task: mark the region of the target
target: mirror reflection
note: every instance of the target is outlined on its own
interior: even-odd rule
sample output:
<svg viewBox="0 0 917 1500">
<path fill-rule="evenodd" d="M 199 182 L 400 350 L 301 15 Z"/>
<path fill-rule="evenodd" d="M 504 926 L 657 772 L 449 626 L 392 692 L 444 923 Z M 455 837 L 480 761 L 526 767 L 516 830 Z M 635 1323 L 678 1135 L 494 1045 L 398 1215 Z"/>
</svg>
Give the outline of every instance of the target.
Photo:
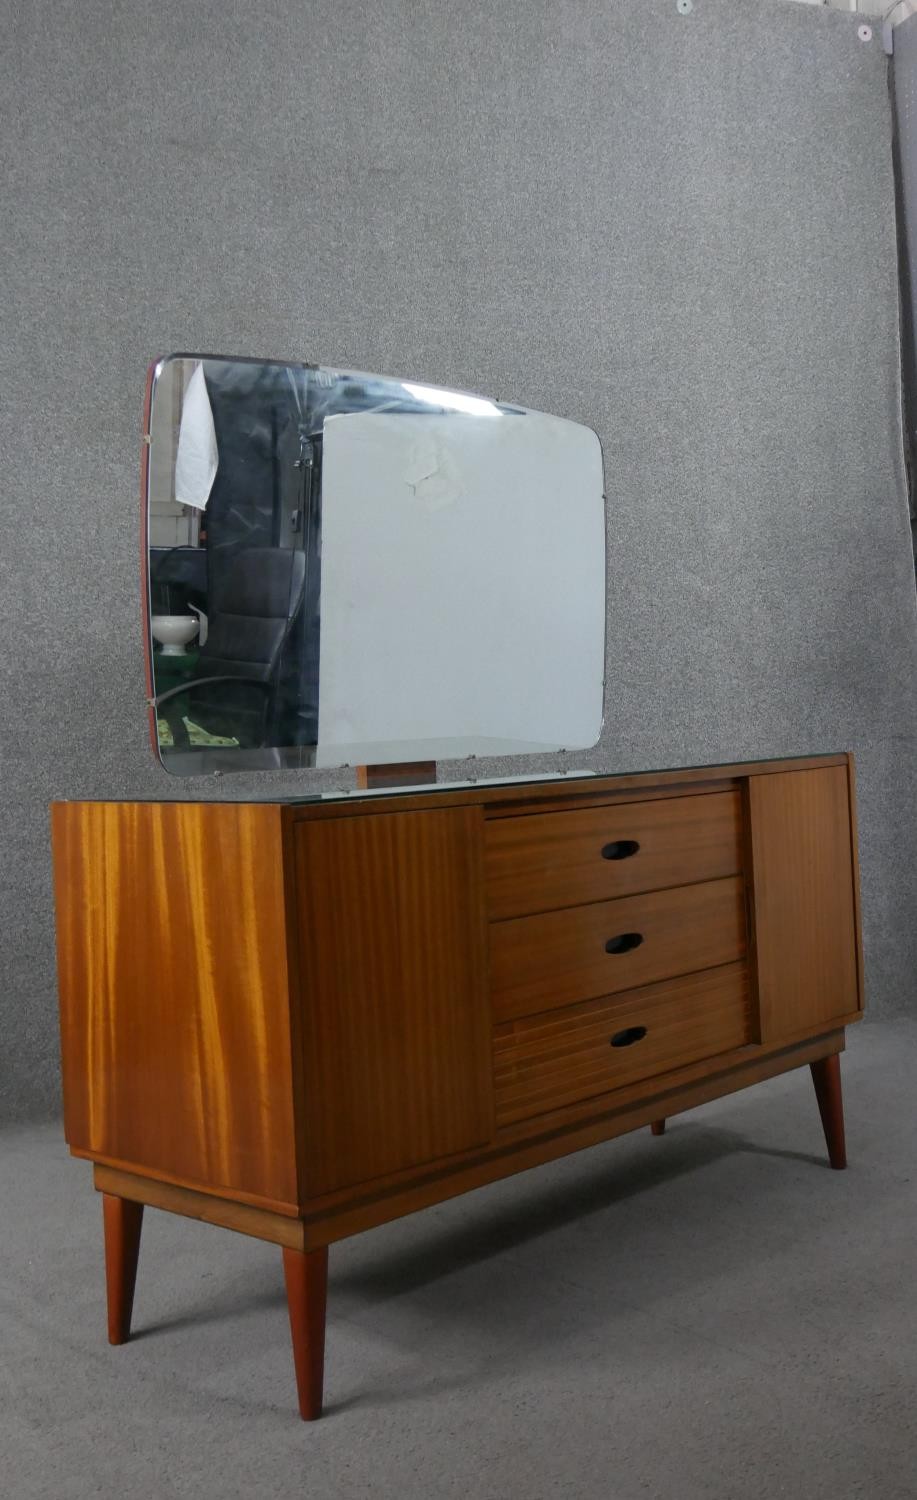
<svg viewBox="0 0 917 1500">
<path fill-rule="evenodd" d="M 167 769 L 183 774 L 239 768 L 390 763 L 580 748 L 596 743 L 601 727 L 604 656 L 604 489 L 599 439 L 581 424 L 471 394 L 386 377 L 260 360 L 177 355 L 159 362 L 153 374 L 146 470 L 146 525 L 152 718 L 158 752 Z"/>
</svg>

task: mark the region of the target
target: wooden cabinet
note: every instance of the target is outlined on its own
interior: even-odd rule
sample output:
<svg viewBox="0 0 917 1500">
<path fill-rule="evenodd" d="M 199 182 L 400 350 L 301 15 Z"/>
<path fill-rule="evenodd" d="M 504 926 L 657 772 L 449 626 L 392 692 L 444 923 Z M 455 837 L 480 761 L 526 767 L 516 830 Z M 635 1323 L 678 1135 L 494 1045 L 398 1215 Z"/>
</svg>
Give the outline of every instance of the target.
<svg viewBox="0 0 917 1500">
<path fill-rule="evenodd" d="M 320 1413 L 327 1246 L 335 1240 L 535 1164 L 667 1117 L 785 1070 L 811 1064 L 833 1165 L 844 1164 L 837 1054 L 862 1005 L 852 764 L 847 756 L 298 803 L 57 803 L 53 810 L 66 1137 L 74 1154 L 91 1159 L 104 1197 L 111 1339 L 126 1338 L 144 1203 L 259 1236 L 283 1247 L 302 1415 Z"/>
</svg>

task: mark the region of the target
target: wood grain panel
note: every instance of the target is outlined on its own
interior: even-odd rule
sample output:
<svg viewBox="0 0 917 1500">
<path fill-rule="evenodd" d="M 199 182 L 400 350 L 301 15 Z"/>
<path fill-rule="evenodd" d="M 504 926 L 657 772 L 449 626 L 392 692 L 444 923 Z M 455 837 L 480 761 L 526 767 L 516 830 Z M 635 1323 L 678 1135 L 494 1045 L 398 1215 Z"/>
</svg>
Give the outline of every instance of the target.
<svg viewBox="0 0 917 1500">
<path fill-rule="evenodd" d="M 598 1113 L 605 1113 L 610 1106 L 603 1096 L 575 1102 L 517 1124 L 500 1127 L 491 1145 L 454 1154 L 445 1160 L 388 1174 L 355 1187 L 349 1187 L 311 1199 L 305 1211 L 308 1217 L 338 1210 L 351 1202 L 361 1202 L 409 1189 L 411 1183 L 429 1180 L 466 1167 L 484 1158 L 498 1145 L 500 1149 L 513 1149 L 541 1136 L 580 1128 Z M 767 1047 L 752 1041 L 724 1053 L 679 1067 L 665 1074 L 657 1085 L 651 1078 L 617 1088 L 612 1098 L 615 1109 L 659 1097 L 665 1099 L 666 1108 L 653 1115 L 668 1114 L 668 1097 L 672 1090 L 691 1085 L 709 1076 L 722 1074 L 751 1061 L 757 1062 L 829 1035 L 824 1026 L 794 1039 Z M 830 1035 L 843 1037 L 842 1023 L 831 1022 Z M 846 1018 L 851 1024 L 858 1018 L 856 1014 Z"/>
<path fill-rule="evenodd" d="M 865 984 L 862 936 L 862 925 L 857 806 L 855 759 L 851 752 L 847 759 L 848 790 L 854 908 L 854 921 L 857 955 L 857 985 L 858 1003 L 861 1009 L 865 1006 Z"/>
<path fill-rule="evenodd" d="M 617 995 L 499 1026 L 494 1035 L 495 1100 L 498 1127 L 618 1088 L 745 1045 L 751 1038 L 749 997 L 744 965 L 737 963 Z M 611 1040 L 636 1030 L 646 1033 L 630 1045 L 613 1047 Z"/>
<path fill-rule="evenodd" d="M 650 795 L 687 795 L 692 791 L 705 794 L 712 785 L 721 790 L 730 782 L 747 777 L 816 766 L 848 765 L 846 754 L 761 761 L 606 776 L 566 777 L 548 781 L 510 784 L 459 786 L 453 791 L 445 783 L 432 791 L 406 792 L 386 798 L 371 794 L 309 803 L 292 799 L 287 804 L 296 820 L 313 821 L 364 816 L 368 811 L 396 816 L 407 811 L 439 810 L 474 805 L 486 809 L 488 819 L 524 814 L 534 809 L 573 810 L 587 799 L 593 802 L 616 800 L 632 802 Z"/>
<path fill-rule="evenodd" d="M 376 1191 L 375 1187 L 362 1196 L 351 1193 L 307 1216 L 304 1235 L 309 1246 L 332 1242 L 537 1165 L 646 1126 L 662 1114 L 668 1117 L 843 1050 L 845 1037 L 842 1029 L 767 1053 L 753 1047 L 665 1075 L 658 1088 L 646 1083 L 632 1085 L 590 1102 L 579 1119 L 565 1118 L 563 1112 L 525 1122 L 500 1133 L 492 1148 L 470 1158 Z"/>
<path fill-rule="evenodd" d="M 297 1249 L 305 1248 L 303 1225 L 301 1219 L 190 1189 L 96 1163 L 93 1172 L 94 1187 L 99 1191 L 238 1232 L 273 1243 Z"/>
<path fill-rule="evenodd" d="M 621 897 L 628 894 L 711 880 L 735 874 L 741 869 L 741 813 L 739 792 L 735 790 L 702 796 L 672 797 L 656 801 L 616 804 L 579 811 L 536 814 L 490 821 L 486 827 L 485 862 L 489 916 L 498 919 Z M 603 848 L 620 843 L 637 844 L 634 852 L 616 860 L 603 857 Z"/>
<path fill-rule="evenodd" d="M 665 1075 L 658 1089 L 639 1083 L 622 1088 L 610 1097 L 579 1106 L 578 1117 L 569 1108 L 549 1116 L 540 1132 L 535 1120 L 503 1131 L 490 1147 L 457 1158 L 444 1167 L 409 1172 L 381 1184 L 371 1183 L 362 1193 L 349 1190 L 331 1196 L 301 1219 L 290 1219 L 97 1166 L 93 1175 L 97 1189 L 278 1243 L 304 1249 L 331 1243 L 528 1168 L 648 1125 L 661 1109 L 669 1116 L 843 1050 L 845 1032 L 837 1030 L 781 1049 L 745 1049 Z"/>
<path fill-rule="evenodd" d="M 775 774 L 752 779 L 748 787 L 761 1037 L 765 1041 L 776 1040 L 805 1026 L 820 1024 L 859 1008 L 858 946 L 847 766 Z"/>
<path fill-rule="evenodd" d="M 264 804 L 114 803 L 56 803 L 52 810 L 66 1139 L 74 1149 L 211 1187 L 244 1191 L 251 1201 L 290 1207 L 297 1204 L 294 1114 L 279 808 Z"/>
<path fill-rule="evenodd" d="M 295 824 L 305 1083 L 305 1170 L 309 1194 L 317 1194 L 468 1148 L 489 1140 L 493 1127 L 490 1028 L 485 969 L 480 810 L 466 809 Z"/>
<path fill-rule="evenodd" d="M 638 987 L 666 978 L 728 963 L 744 956 L 745 932 L 742 878 L 730 878 L 490 924 L 491 985 L 495 1020 L 503 1021 Z M 606 953 L 606 940 L 630 931 L 642 935 L 641 945 L 623 953 Z"/>
</svg>

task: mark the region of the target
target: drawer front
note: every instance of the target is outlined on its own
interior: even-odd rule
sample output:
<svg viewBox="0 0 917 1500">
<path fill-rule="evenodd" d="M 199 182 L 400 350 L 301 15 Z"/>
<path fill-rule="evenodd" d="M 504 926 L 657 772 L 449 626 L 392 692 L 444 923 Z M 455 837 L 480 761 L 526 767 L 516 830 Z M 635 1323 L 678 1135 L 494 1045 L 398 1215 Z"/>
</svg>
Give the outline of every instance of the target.
<svg viewBox="0 0 917 1500">
<path fill-rule="evenodd" d="M 717 879 L 738 873 L 741 868 L 741 808 L 738 790 L 589 808 L 577 811 L 546 813 L 492 819 L 486 825 L 485 870 L 489 916 L 493 920 L 605 900 L 633 893 Z"/>
<path fill-rule="evenodd" d="M 491 924 L 489 929 L 491 989 L 495 1020 L 501 1021 L 552 1009 L 734 961 L 745 954 L 744 884 L 739 876 Z"/>
<path fill-rule="evenodd" d="M 494 1040 L 495 1097 L 498 1126 L 505 1126 L 740 1047 L 752 1040 L 749 995 L 744 963 L 737 963 L 629 992 L 498 1027 Z"/>
</svg>

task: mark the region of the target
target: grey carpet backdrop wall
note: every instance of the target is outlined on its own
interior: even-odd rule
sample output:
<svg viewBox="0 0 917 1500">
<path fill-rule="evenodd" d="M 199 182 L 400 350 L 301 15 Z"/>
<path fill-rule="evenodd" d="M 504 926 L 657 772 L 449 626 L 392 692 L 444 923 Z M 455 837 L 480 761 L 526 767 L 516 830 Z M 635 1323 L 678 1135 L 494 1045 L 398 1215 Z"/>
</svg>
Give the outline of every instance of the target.
<svg viewBox="0 0 917 1500">
<path fill-rule="evenodd" d="M 687 18 L 668 0 L 468 0 L 158 1 L 154 6 L 3 1 L 4 167 L 0 643 L 2 739 L 2 1096 L 10 1117 L 57 1107 L 57 1045 L 46 803 L 53 797 L 265 795 L 304 786 L 296 777 L 174 783 L 155 767 L 147 746 L 138 622 L 137 455 L 144 368 L 150 356 L 180 347 L 302 358 L 459 384 L 593 424 L 603 441 L 609 502 L 608 715 L 603 742 L 582 763 L 616 770 L 850 748 L 859 755 L 863 885 L 871 1007 L 879 1015 L 914 1004 L 916 876 L 917 623 L 900 446 L 896 271 L 889 102 L 881 41 L 858 42 L 856 16 L 765 0 L 698 0 Z"/>
<path fill-rule="evenodd" d="M 892 83 L 896 132 L 895 142 L 897 175 L 899 225 L 899 252 L 902 262 L 902 362 L 906 400 L 905 413 L 909 449 L 912 459 L 917 453 L 917 327 L 914 322 L 917 311 L 917 15 L 912 15 L 894 29 Z M 910 506 L 912 537 L 915 560 L 917 565 L 917 498 L 912 487 Z"/>
</svg>

